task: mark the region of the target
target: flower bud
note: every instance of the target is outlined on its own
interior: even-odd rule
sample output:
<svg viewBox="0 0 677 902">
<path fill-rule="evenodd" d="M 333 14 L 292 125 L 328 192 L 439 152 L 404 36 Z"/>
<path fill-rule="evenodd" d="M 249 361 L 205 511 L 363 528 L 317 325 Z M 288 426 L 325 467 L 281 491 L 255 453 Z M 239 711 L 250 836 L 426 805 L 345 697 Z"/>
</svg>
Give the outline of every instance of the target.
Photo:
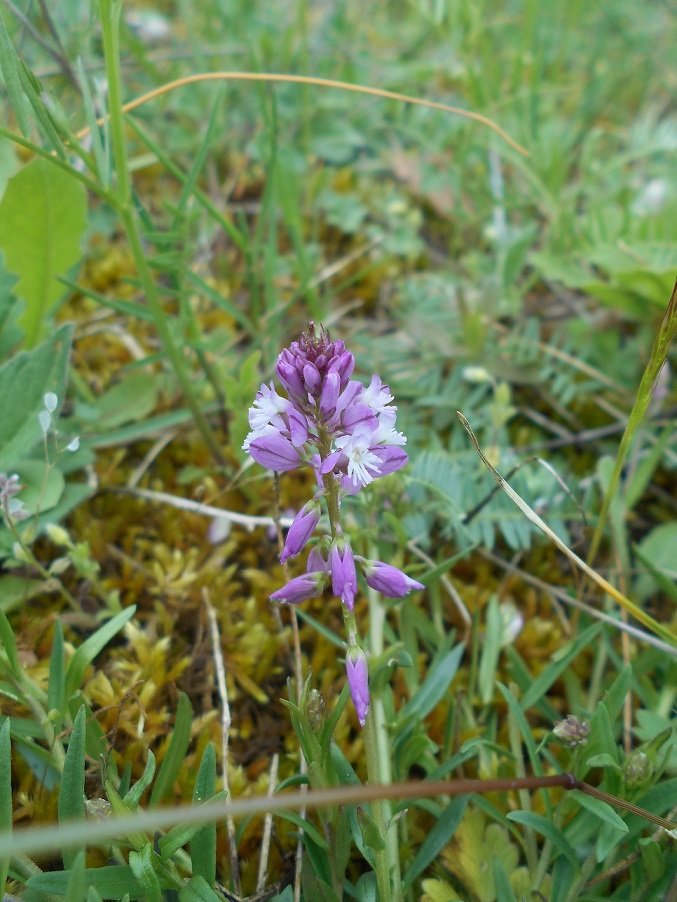
<svg viewBox="0 0 677 902">
<path fill-rule="evenodd" d="M 414 590 L 422 590 L 426 587 L 419 582 L 410 578 L 403 572 L 391 565 L 379 561 L 369 560 L 363 560 L 362 565 L 366 580 L 369 586 L 387 597 L 396 598 L 402 597 Z"/>
<path fill-rule="evenodd" d="M 355 645 L 348 649 L 346 660 L 346 670 L 349 687 L 354 706 L 361 726 L 365 725 L 370 702 L 368 675 L 368 663 L 367 658 L 363 650 Z"/>
<path fill-rule="evenodd" d="M 320 519 L 320 506 L 317 501 L 311 500 L 297 514 L 292 523 L 287 534 L 280 562 L 284 564 L 287 559 L 296 555 L 303 549 L 311 536 Z"/>
<path fill-rule="evenodd" d="M 340 539 L 332 544 L 329 557 L 332 579 L 332 592 L 341 599 L 348 609 L 352 611 L 354 606 L 354 600 L 357 590 L 357 578 L 352 549 L 348 543 Z"/>
<path fill-rule="evenodd" d="M 586 721 L 582 721 L 573 715 L 568 715 L 565 719 L 556 723 L 553 729 L 553 733 L 559 740 L 573 748 L 577 746 L 586 744 L 590 729 L 590 724 Z"/>
<path fill-rule="evenodd" d="M 292 604 L 297 604 L 314 597 L 318 596 L 323 590 L 326 583 L 326 574 L 319 572 L 310 572 L 290 580 L 287 584 L 270 595 L 270 599 L 274 601 Z"/>
</svg>

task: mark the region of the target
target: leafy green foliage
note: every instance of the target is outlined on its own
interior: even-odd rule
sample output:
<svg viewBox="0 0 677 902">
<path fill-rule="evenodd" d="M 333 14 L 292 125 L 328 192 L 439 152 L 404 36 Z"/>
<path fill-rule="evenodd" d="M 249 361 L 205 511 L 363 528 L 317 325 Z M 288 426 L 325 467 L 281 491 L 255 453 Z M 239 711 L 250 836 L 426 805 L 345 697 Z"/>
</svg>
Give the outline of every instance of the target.
<svg viewBox="0 0 677 902">
<path fill-rule="evenodd" d="M 84 186 L 72 176 L 45 160 L 40 159 L 30 162 L 10 180 L 0 201 L 0 249 L 4 254 L 8 270 L 20 276 L 15 290 L 25 304 L 21 320 L 29 347 L 33 347 L 44 334 L 55 304 L 64 293 L 59 277 L 63 276 L 80 260 L 82 241 L 86 224 L 87 201 Z"/>
</svg>

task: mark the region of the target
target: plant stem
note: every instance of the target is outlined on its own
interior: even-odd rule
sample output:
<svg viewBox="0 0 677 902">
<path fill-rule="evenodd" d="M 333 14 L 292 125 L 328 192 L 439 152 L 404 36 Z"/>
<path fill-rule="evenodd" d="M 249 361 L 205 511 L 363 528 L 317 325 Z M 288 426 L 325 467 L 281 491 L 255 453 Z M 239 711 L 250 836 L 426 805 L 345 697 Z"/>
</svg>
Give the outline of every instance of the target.
<svg viewBox="0 0 677 902">
<path fill-rule="evenodd" d="M 375 850 L 375 870 L 380 902 L 395 902 L 401 898 L 401 886 L 397 829 L 392 822 L 390 801 L 377 800 L 372 803 L 372 814 L 379 834 L 383 841 L 383 847 Z M 372 693 L 363 735 L 366 755 L 368 782 L 374 785 L 385 785 L 391 783 L 391 772 L 388 751 L 389 746 L 382 700 L 377 693 Z M 369 598 L 370 620 L 370 650 L 373 656 L 383 651 L 383 635 L 384 611 L 375 592 L 370 589 Z M 332 539 L 341 535 L 339 492 L 338 482 L 331 473 L 323 479 Z M 342 603 L 343 618 L 349 645 L 362 646 L 354 612 Z M 330 451 L 330 438 L 321 432 L 319 438 L 320 455 L 324 458 Z"/>
<path fill-rule="evenodd" d="M 192 415 L 196 425 L 215 459 L 221 466 L 225 462 L 216 438 L 202 410 L 194 391 L 182 355 L 173 338 L 146 255 L 136 217 L 131 201 L 131 185 L 124 132 L 124 119 L 121 96 L 121 80 L 119 58 L 119 22 L 122 5 L 120 0 L 100 0 L 101 19 L 109 97 L 109 112 L 113 152 L 117 181 L 114 204 L 120 217 L 128 239 L 139 277 L 156 330 Z"/>
</svg>

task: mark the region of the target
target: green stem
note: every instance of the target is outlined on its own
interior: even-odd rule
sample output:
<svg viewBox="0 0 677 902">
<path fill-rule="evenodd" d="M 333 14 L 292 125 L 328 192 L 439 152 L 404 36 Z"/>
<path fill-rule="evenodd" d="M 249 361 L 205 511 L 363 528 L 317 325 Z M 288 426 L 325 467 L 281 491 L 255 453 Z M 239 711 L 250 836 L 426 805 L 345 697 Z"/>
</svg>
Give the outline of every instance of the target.
<svg viewBox="0 0 677 902">
<path fill-rule="evenodd" d="M 380 902 L 397 902 L 401 897 L 401 885 L 397 828 L 393 822 L 390 802 L 385 799 L 372 802 L 372 815 L 379 834 L 383 841 L 383 847 L 375 850 L 375 870 Z M 368 783 L 375 785 L 390 784 L 391 778 L 388 736 L 383 702 L 378 694 L 373 692 L 363 734 L 366 754 Z M 370 650 L 373 656 L 383 651 L 383 630 L 385 615 L 376 593 L 370 590 L 369 597 L 370 621 Z M 324 479 L 325 495 L 329 517 L 331 534 L 334 539 L 342 534 L 340 519 L 339 490 L 337 479 L 329 473 Z M 349 645 L 362 646 L 354 613 L 342 604 L 344 623 Z M 327 434 L 320 430 L 318 446 L 322 459 L 329 453 L 331 441 Z"/>
<path fill-rule="evenodd" d="M 121 81 L 119 58 L 119 22 L 122 5 L 120 0 L 100 0 L 101 18 L 108 88 L 111 135 L 117 181 L 115 206 L 125 229 L 139 277 L 156 330 L 195 422 L 216 461 L 222 465 L 224 461 L 218 442 L 202 410 L 194 391 L 183 357 L 173 338 L 146 255 L 131 199 L 131 186 L 124 131 L 124 116 L 122 108 Z"/>
</svg>

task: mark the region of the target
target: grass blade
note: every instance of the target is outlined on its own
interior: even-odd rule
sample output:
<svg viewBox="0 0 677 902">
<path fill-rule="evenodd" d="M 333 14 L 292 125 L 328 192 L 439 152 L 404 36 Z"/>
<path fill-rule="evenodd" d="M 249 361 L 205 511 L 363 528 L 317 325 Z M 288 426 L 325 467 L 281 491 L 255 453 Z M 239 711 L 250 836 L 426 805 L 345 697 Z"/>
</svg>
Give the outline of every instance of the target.
<svg viewBox="0 0 677 902">
<path fill-rule="evenodd" d="M 194 876 L 202 876 L 209 886 L 213 888 L 216 877 L 216 825 L 212 824 L 201 828 L 194 836 L 190 845 L 190 852 Z M 214 745 L 210 742 L 205 748 L 197 775 L 193 796 L 193 802 L 197 803 L 208 799 L 214 795 L 216 782 L 216 757 Z"/>
<path fill-rule="evenodd" d="M 190 734 L 192 722 L 192 707 L 188 696 L 184 693 L 180 693 L 174 729 L 168 748 L 159 771 L 158 777 L 151 794 L 150 805 L 155 806 L 165 798 L 171 790 L 175 779 L 184 760 L 190 740 Z"/>
<path fill-rule="evenodd" d="M 58 818 L 60 823 L 76 819 L 83 820 L 85 815 L 84 789 L 85 783 L 85 752 L 86 710 L 83 704 L 79 709 L 75 719 L 66 754 L 58 800 Z M 72 849 L 62 851 L 64 866 L 67 870 L 73 866 L 78 853 Z"/>
</svg>

